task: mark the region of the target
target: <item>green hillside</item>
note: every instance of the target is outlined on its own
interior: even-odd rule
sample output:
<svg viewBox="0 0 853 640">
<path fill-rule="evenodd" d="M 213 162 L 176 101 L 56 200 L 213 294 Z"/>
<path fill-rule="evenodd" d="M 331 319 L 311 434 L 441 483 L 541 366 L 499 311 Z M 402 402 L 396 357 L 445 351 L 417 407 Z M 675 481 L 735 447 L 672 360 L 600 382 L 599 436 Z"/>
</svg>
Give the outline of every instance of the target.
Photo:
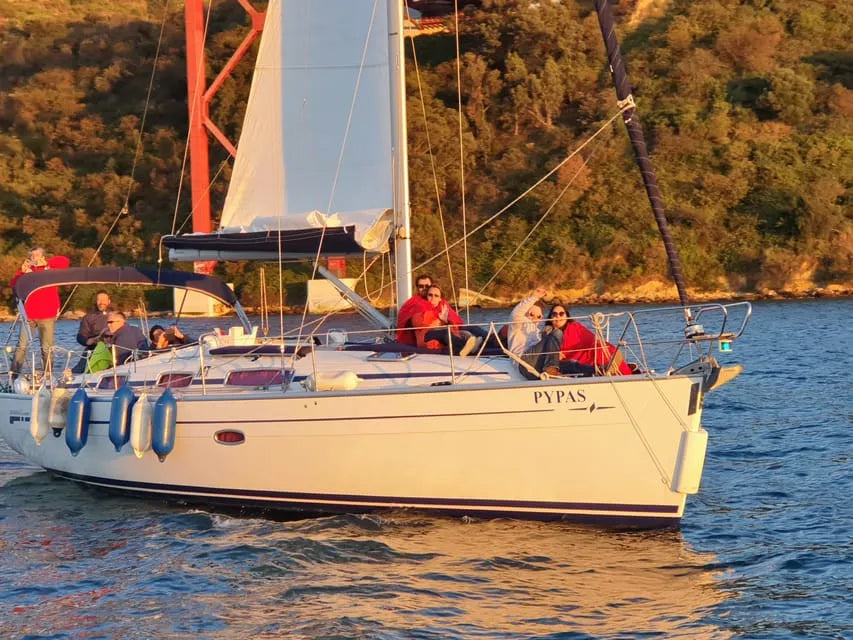
<svg viewBox="0 0 853 640">
<path fill-rule="evenodd" d="M 844 0 L 675 0 L 657 14 L 622 6 L 617 20 L 629 74 L 688 283 L 697 290 L 747 292 L 851 285 L 853 274 L 853 4 Z M 0 297 L 11 307 L 9 280 L 32 244 L 69 256 L 74 264 L 86 264 L 109 232 L 95 263 L 156 264 L 159 236 L 187 223 L 190 207 L 184 155 L 187 117 L 182 6 L 170 3 L 161 38 L 164 2 L 0 2 Z M 466 226 L 470 230 L 505 206 L 565 158 L 617 112 L 598 27 L 589 2 L 533 3 L 505 0 L 484 0 L 480 9 L 469 7 L 461 23 Z M 512 295 L 538 284 L 599 294 L 666 280 L 665 256 L 622 123 L 618 119 L 575 158 L 468 242 L 469 286 L 497 296 Z M 415 38 L 416 56 L 409 54 L 408 99 L 410 169 L 416 265 L 440 252 L 444 245 L 437 204 L 439 200 L 450 243 L 462 236 L 463 185 L 460 178 L 454 37 L 446 34 Z M 210 22 L 208 78 L 213 78 L 247 31 L 246 15 L 237 2 L 215 3 Z M 215 99 L 211 116 L 231 140 L 237 141 L 251 68 L 245 61 Z M 213 141 L 211 161 L 213 208 L 221 207 L 230 167 L 226 153 Z M 257 265 L 231 264 L 218 267 L 240 287 L 249 305 L 257 295 Z M 462 245 L 451 251 L 455 286 L 464 286 Z M 450 280 L 444 258 L 423 267 L 445 282 Z M 146 96 L 159 42 L 159 55 L 147 111 Z M 137 136 L 145 116 L 143 147 L 137 158 Z M 299 267 L 290 267 L 286 280 L 296 279 Z"/>
</svg>

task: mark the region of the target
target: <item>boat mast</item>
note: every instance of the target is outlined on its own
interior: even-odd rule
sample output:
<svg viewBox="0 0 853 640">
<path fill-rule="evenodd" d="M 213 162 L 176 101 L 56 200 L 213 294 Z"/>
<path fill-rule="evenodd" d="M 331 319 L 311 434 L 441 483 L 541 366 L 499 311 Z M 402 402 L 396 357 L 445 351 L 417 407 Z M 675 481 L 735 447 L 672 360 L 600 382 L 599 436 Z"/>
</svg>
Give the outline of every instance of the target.
<svg viewBox="0 0 853 640">
<path fill-rule="evenodd" d="M 617 105 L 620 109 L 627 105 L 631 105 L 622 114 L 647 193 L 665 248 L 671 273 L 676 285 L 681 305 L 687 307 L 689 303 L 679 257 L 669 230 L 661 196 L 652 164 L 648 155 L 642 126 L 636 113 L 632 94 L 615 29 L 609 0 L 593 0 L 604 42 L 617 95 Z M 687 309 L 685 313 L 687 322 L 691 322 L 690 313 Z"/>
<path fill-rule="evenodd" d="M 397 309 L 412 296 L 412 274 L 410 227 L 410 206 L 408 176 L 405 83 L 404 34 L 403 29 L 403 0 L 387 0 L 389 39 L 389 68 L 392 124 L 391 131 L 395 232 L 394 243 Z"/>
</svg>

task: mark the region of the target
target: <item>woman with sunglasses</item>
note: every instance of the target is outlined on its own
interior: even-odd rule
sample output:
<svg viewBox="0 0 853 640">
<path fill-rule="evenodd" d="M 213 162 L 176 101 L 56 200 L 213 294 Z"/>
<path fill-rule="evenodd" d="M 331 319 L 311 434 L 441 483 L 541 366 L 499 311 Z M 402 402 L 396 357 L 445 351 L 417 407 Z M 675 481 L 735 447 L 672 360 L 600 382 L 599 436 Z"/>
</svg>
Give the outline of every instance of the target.
<svg viewBox="0 0 853 640">
<path fill-rule="evenodd" d="M 550 315 L 553 319 L 555 331 L 561 331 L 560 362 L 560 370 L 565 373 L 587 373 L 591 374 L 595 371 L 601 372 L 610 363 L 610 372 L 625 375 L 633 374 L 631 367 L 625 362 L 621 352 L 615 346 L 600 339 L 589 329 L 581 323 L 572 319 L 563 305 L 555 305 L 552 309 Z"/>
<path fill-rule="evenodd" d="M 428 307 L 422 308 L 413 316 L 412 325 L 417 328 L 415 332 L 417 346 L 438 350 L 452 347 L 452 353 L 465 357 L 480 346 L 483 340 L 460 328 L 461 318 L 451 309 L 450 305 L 443 297 L 440 287 L 434 284 L 428 288 L 427 297 Z"/>
<path fill-rule="evenodd" d="M 549 334 L 553 332 L 555 336 L 562 340 L 563 333 L 570 319 L 566 307 L 560 303 L 556 303 L 551 308 L 548 314 L 545 331 Z"/>
</svg>

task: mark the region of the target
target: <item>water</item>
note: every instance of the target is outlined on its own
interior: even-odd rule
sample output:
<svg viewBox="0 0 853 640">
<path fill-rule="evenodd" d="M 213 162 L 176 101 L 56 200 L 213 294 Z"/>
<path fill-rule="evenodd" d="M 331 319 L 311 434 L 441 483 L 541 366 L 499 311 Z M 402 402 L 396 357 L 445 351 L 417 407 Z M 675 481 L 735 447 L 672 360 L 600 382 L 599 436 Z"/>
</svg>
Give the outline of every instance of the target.
<svg viewBox="0 0 853 640">
<path fill-rule="evenodd" d="M 247 518 L 98 493 L 55 479 L 29 466 L 0 442 L 0 637 L 101 638 L 551 638 L 852 638 L 853 524 L 851 457 L 853 410 L 853 353 L 849 338 L 853 299 L 758 303 L 746 338 L 735 344 L 735 357 L 747 364 L 744 375 L 706 398 L 704 421 L 712 436 L 700 494 L 690 497 L 681 530 L 625 533 L 555 524 L 437 518 L 403 512 L 364 517 L 342 516 L 283 522 Z M 62 322 L 57 339 L 70 347 L 77 323 Z M 189 321 L 182 323 L 197 333 L 221 321 Z"/>
</svg>

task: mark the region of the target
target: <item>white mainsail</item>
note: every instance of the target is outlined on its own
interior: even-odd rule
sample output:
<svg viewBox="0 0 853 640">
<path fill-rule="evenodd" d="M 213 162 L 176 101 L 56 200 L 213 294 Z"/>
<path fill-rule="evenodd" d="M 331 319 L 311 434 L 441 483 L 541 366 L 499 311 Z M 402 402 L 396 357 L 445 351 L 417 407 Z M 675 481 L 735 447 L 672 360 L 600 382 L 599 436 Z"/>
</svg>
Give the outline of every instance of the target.
<svg viewBox="0 0 853 640">
<path fill-rule="evenodd" d="M 388 40 L 388 19 L 384 3 L 377 0 L 271 0 L 268 8 L 237 155 L 221 221 L 220 232 L 253 231 L 356 225 L 355 240 L 367 250 L 384 250 L 392 229 L 393 187 Z"/>
</svg>

